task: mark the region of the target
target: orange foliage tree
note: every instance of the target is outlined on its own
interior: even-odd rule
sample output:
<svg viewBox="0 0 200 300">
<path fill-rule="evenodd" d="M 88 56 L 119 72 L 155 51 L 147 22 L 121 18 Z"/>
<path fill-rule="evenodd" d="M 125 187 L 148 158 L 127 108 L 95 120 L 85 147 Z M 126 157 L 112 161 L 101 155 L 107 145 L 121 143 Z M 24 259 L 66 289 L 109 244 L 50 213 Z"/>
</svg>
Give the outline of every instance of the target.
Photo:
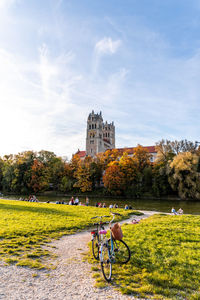
<svg viewBox="0 0 200 300">
<path fill-rule="evenodd" d="M 126 183 L 124 174 L 120 167 L 119 162 L 118 162 L 114 161 L 116 162 L 111 162 L 108 166 L 103 177 L 103 181 L 104 185 L 110 193 L 115 195 L 119 195 L 123 193 L 126 187 Z"/>
<path fill-rule="evenodd" d="M 30 180 L 29 186 L 35 193 L 41 191 L 46 190 L 49 185 L 49 180 L 47 170 L 45 167 L 45 165 L 37 159 L 35 159 L 31 168 L 31 182 Z"/>
<path fill-rule="evenodd" d="M 78 166 L 75 172 L 74 173 L 74 177 L 75 177 L 77 181 L 75 182 L 74 187 L 79 187 L 82 192 L 91 191 L 92 189 L 92 181 L 91 176 L 90 167 L 92 160 L 93 159 L 89 156 L 87 157 L 86 157 L 84 161 L 81 161 L 81 159 L 78 163 Z"/>
</svg>

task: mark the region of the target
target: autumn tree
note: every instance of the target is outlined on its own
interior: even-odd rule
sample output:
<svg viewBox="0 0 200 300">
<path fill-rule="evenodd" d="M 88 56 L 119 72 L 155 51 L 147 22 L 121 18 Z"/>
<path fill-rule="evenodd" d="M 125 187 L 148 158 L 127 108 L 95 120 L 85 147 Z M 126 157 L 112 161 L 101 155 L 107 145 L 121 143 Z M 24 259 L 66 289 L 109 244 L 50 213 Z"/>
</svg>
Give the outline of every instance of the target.
<svg viewBox="0 0 200 300">
<path fill-rule="evenodd" d="M 3 157 L 2 174 L 3 178 L 2 179 L 2 187 L 3 191 L 12 191 L 12 184 L 14 177 L 14 172 L 13 159 L 13 155 L 6 155 Z"/>
<path fill-rule="evenodd" d="M 2 190 L 2 186 L 3 172 L 3 165 L 4 163 L 2 159 L 0 157 L 0 192 Z"/>
<path fill-rule="evenodd" d="M 154 195 L 158 197 L 163 196 L 170 195 L 174 194 L 168 179 L 168 167 L 169 169 L 168 163 L 166 163 L 162 161 L 155 163 L 152 168 L 152 190 Z"/>
<path fill-rule="evenodd" d="M 151 158 L 151 154 L 149 153 L 147 149 L 140 145 L 138 145 L 134 150 L 133 158 L 134 160 L 135 165 L 137 169 L 141 174 L 145 168 L 151 165 L 150 158 Z"/>
<path fill-rule="evenodd" d="M 42 191 L 46 190 L 49 186 L 49 178 L 47 170 L 45 167 L 44 163 L 37 159 L 35 159 L 31 168 L 31 180 L 29 184 L 29 188 L 36 193 Z"/>
<path fill-rule="evenodd" d="M 107 168 L 103 177 L 103 179 L 104 185 L 109 192 L 114 195 L 119 195 L 123 194 L 126 188 L 126 183 L 124 173 L 121 169 L 120 165 L 118 161 L 113 161 L 115 162 L 110 162 Z"/>
<path fill-rule="evenodd" d="M 64 172 L 59 185 L 59 191 L 64 192 L 68 192 L 72 190 L 75 182 L 74 174 L 74 170 L 69 162 L 64 162 Z"/>
<path fill-rule="evenodd" d="M 169 181 L 173 189 L 173 190 L 177 190 L 179 195 L 181 199 L 186 199 L 190 198 L 195 199 L 200 199 L 200 157 L 196 154 L 189 152 L 183 152 L 185 153 L 180 153 L 176 156 L 174 158 L 172 162 L 170 163 L 169 168 Z"/>
<path fill-rule="evenodd" d="M 76 183 L 75 181 L 74 187 L 81 188 L 79 189 L 83 192 L 91 191 L 92 189 L 92 181 L 91 177 L 90 166 L 92 160 L 93 159 L 89 156 L 85 158 L 84 161 L 79 161 L 78 166 L 75 172 L 74 171 L 74 176 L 76 179 Z"/>
<path fill-rule="evenodd" d="M 116 149 L 109 149 L 102 153 L 97 154 L 97 158 L 99 161 L 99 165 L 100 163 L 102 167 L 105 171 L 106 167 L 110 164 L 108 163 L 115 161 L 119 159 L 121 155 L 119 151 Z"/>
<path fill-rule="evenodd" d="M 190 152 L 194 153 L 197 149 L 198 148 L 198 144 L 196 142 L 192 142 L 185 139 L 186 140 L 176 141 L 178 140 L 173 141 L 167 140 L 162 139 L 160 142 L 156 143 L 157 157 L 156 161 L 158 162 L 162 161 L 167 163 L 170 160 L 175 156 L 182 152 Z"/>
</svg>

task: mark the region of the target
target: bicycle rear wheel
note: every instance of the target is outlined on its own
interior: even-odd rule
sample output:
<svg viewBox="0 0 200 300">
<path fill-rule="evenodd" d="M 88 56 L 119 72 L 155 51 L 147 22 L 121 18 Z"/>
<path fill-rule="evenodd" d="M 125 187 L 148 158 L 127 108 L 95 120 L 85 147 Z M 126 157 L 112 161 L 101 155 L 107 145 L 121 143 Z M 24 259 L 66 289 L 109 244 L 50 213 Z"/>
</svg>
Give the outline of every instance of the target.
<svg viewBox="0 0 200 300">
<path fill-rule="evenodd" d="M 109 282 L 111 281 L 112 271 L 112 265 L 110 252 L 109 245 L 105 244 L 104 243 L 101 247 L 101 269 L 104 277 L 107 282 Z"/>
<path fill-rule="evenodd" d="M 130 260 L 131 254 L 130 250 L 127 244 L 122 240 L 113 240 L 114 247 L 114 251 L 115 255 L 116 263 L 125 264 Z"/>
<path fill-rule="evenodd" d="M 97 234 L 96 233 L 92 241 L 92 251 L 93 255 L 96 260 L 99 260 L 99 235 Z"/>
</svg>

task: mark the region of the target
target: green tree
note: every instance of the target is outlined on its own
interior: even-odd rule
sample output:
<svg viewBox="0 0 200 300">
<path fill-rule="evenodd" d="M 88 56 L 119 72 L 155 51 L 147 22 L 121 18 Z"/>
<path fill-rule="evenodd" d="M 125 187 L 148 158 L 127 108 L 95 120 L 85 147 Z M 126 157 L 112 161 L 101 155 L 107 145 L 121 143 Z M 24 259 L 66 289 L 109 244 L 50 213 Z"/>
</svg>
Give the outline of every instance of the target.
<svg viewBox="0 0 200 300">
<path fill-rule="evenodd" d="M 183 199 L 200 199 L 200 171 L 199 173 L 200 165 L 200 157 L 196 154 L 189 152 L 183 152 L 185 153 L 180 153 L 176 156 L 174 158 L 172 162 L 170 163 L 169 168 L 169 181 L 173 190 L 177 190 L 180 198 Z"/>
<path fill-rule="evenodd" d="M 79 161 L 77 170 L 74 173 L 75 179 L 76 177 L 76 182 L 74 183 L 74 187 L 81 188 L 79 189 L 83 192 L 91 191 L 92 189 L 92 181 L 90 169 L 90 166 L 92 159 L 91 157 L 87 157 L 83 160 L 85 161 Z"/>
</svg>

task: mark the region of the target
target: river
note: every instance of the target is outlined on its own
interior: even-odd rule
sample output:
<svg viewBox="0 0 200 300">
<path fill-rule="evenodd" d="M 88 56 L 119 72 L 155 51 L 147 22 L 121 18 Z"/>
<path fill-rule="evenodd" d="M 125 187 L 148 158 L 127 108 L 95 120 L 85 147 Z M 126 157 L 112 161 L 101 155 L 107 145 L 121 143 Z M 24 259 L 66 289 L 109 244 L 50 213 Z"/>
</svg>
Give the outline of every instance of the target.
<svg viewBox="0 0 200 300">
<path fill-rule="evenodd" d="M 172 206 L 177 210 L 180 208 L 182 208 L 185 214 L 189 214 L 200 215 L 200 201 L 185 201 L 181 200 L 147 199 L 120 199 L 97 197 L 95 198 L 93 197 L 89 199 L 89 201 L 90 205 L 94 206 L 97 202 L 106 203 L 107 208 L 111 203 L 114 204 L 118 204 L 118 206 L 123 208 L 126 204 L 137 210 L 146 210 L 153 211 L 168 212 L 168 214 L 171 210 Z M 68 204 L 70 197 L 59 196 L 38 196 L 38 200 L 42 202 L 44 202 L 51 201 L 49 202 L 63 201 Z M 20 195 L 10 196 L 12 195 L 8 196 L 5 196 L 1 198 L 7 199 L 11 199 L 18 200 L 20 197 Z M 85 197 L 79 197 L 79 200 L 83 203 L 85 203 Z"/>
</svg>

